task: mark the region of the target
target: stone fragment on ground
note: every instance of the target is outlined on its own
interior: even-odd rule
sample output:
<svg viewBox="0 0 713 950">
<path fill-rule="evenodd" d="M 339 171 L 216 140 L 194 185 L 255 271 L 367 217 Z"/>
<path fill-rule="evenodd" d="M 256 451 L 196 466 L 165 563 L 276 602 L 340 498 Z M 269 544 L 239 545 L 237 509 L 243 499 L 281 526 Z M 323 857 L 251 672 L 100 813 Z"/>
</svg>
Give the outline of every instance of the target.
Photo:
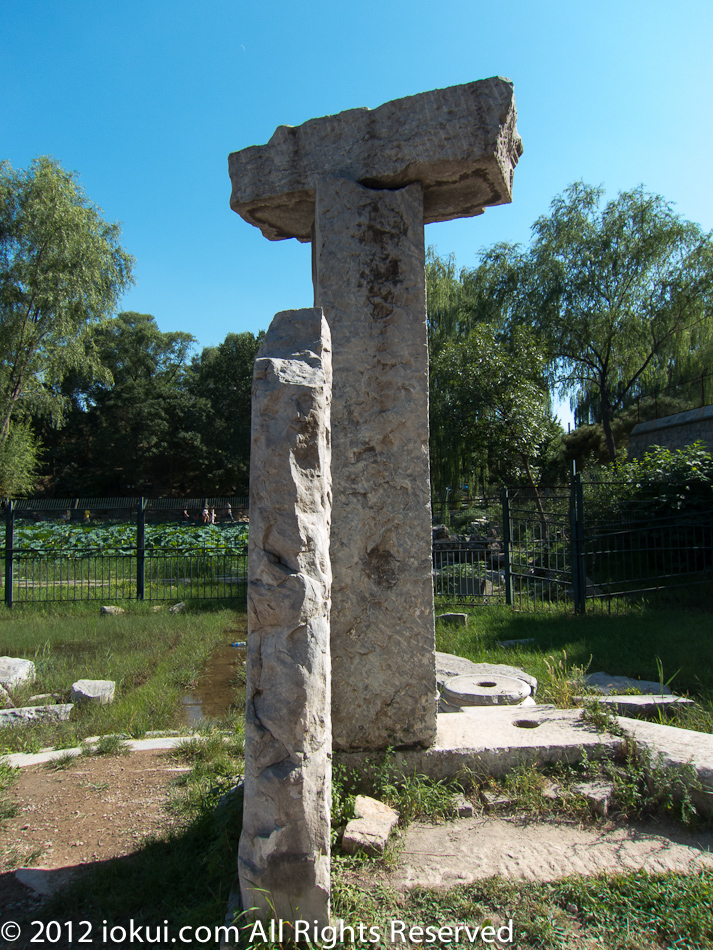
<svg viewBox="0 0 713 950">
<path fill-rule="evenodd" d="M 69 719 L 74 704 L 57 704 L 0 709 L 0 726 L 20 724 L 24 722 L 42 720 L 65 721 Z"/>
<path fill-rule="evenodd" d="M 0 708 L 12 708 L 14 705 L 13 701 L 10 695 L 4 687 L 5 686 L 0 685 Z"/>
<path fill-rule="evenodd" d="M 101 705 L 105 705 L 113 702 L 115 690 L 115 682 L 110 680 L 101 680 L 81 679 L 72 684 L 71 695 L 72 701 L 76 703 L 92 703 Z"/>
<path fill-rule="evenodd" d="M 523 681 L 530 686 L 532 695 L 536 695 L 537 687 L 537 679 L 514 666 L 502 664 L 476 663 L 466 658 L 441 652 L 436 652 L 436 676 L 438 687 L 442 688 L 445 683 L 456 676 L 465 675 L 479 676 L 496 675 L 510 676 Z"/>
<path fill-rule="evenodd" d="M 356 796 L 354 809 L 356 818 L 348 822 L 342 840 L 342 850 L 346 853 L 353 854 L 359 851 L 374 855 L 383 853 L 387 844 L 389 836 L 398 823 L 399 813 L 387 805 L 367 796 Z"/>
<path fill-rule="evenodd" d="M 658 695 L 673 695 L 673 691 L 669 687 L 657 682 L 640 680 L 624 676 L 617 676 L 602 672 L 597 672 L 584 677 L 585 685 L 605 695 L 621 694 L 628 690 L 638 690 L 641 694 Z"/>
<path fill-rule="evenodd" d="M 511 676 L 490 673 L 482 675 L 463 675 L 455 677 L 444 684 L 442 694 L 446 702 L 452 706 L 487 706 L 520 704 L 531 692 L 531 687 L 524 680 Z"/>
<path fill-rule="evenodd" d="M 186 608 L 186 604 L 183 602 L 179 602 L 169 608 L 169 612 L 174 613 L 181 613 L 185 612 Z"/>
<path fill-rule="evenodd" d="M 15 876 L 18 881 L 38 894 L 46 897 L 53 896 L 56 892 L 70 883 L 77 870 L 75 866 L 60 868 L 38 867 L 28 867 L 18 868 L 15 872 Z"/>
<path fill-rule="evenodd" d="M 4 656 L 0 658 L 0 685 L 11 688 L 11 689 L 26 682 L 34 682 L 35 676 L 35 666 L 33 662 L 27 659 Z"/>
<path fill-rule="evenodd" d="M 482 789 L 480 795 L 483 803 L 487 811 L 493 811 L 499 809 L 509 808 L 512 804 L 512 800 L 510 796 L 500 791 L 495 791 L 487 789 Z"/>
<path fill-rule="evenodd" d="M 27 706 L 47 705 L 51 705 L 59 702 L 61 698 L 60 694 L 52 693 L 44 693 L 30 696 L 26 703 Z"/>
<path fill-rule="evenodd" d="M 105 615 L 113 615 L 117 616 L 125 613 L 124 609 L 120 607 L 111 605 L 101 607 L 100 614 Z"/>
<path fill-rule="evenodd" d="M 603 705 L 614 707 L 617 713 L 625 716 L 641 714 L 646 715 L 656 714 L 658 711 L 671 712 L 677 707 L 682 706 L 694 707 L 696 702 L 688 698 L 671 695 L 653 695 L 649 694 L 635 695 L 602 694 L 597 696 L 587 697 Z"/>
<path fill-rule="evenodd" d="M 457 816 L 460 818 L 472 817 L 474 811 L 474 807 L 471 801 L 470 801 L 463 795 L 456 795 L 453 803 Z"/>
<path fill-rule="evenodd" d="M 467 626 L 468 622 L 468 615 L 465 613 L 444 613 L 436 616 L 436 620 L 441 620 L 442 622 L 454 624 L 456 625 Z"/>
<path fill-rule="evenodd" d="M 573 785 L 571 791 L 575 794 L 584 798 L 595 813 L 601 816 L 606 816 L 614 793 L 614 785 L 610 782 L 603 780 L 594 780 Z"/>
</svg>

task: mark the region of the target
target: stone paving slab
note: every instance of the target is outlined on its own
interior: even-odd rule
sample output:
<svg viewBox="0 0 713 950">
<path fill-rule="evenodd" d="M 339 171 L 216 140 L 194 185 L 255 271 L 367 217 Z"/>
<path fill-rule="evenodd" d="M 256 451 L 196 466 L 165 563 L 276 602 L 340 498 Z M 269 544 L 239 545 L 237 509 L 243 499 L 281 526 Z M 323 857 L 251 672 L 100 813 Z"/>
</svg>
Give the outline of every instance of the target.
<svg viewBox="0 0 713 950">
<path fill-rule="evenodd" d="M 17 767 L 45 764 L 61 757 L 68 755 L 79 756 L 83 750 L 80 746 L 67 749 L 45 749 L 38 753 L 14 753 L 3 757 L 1 761 L 10 766 Z M 156 737 L 134 740 L 126 740 L 126 749 L 131 752 L 149 750 L 172 749 L 184 742 L 194 739 L 201 739 L 200 735 L 185 735 L 183 736 L 174 736 Z M 98 737 L 94 737 L 86 742 L 98 741 Z"/>
</svg>

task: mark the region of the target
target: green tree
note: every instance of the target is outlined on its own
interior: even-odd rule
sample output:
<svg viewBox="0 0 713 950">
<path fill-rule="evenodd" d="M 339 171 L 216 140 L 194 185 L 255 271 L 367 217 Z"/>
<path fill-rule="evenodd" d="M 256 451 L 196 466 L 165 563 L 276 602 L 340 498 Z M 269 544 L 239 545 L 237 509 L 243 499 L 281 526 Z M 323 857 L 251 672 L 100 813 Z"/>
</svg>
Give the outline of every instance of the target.
<svg viewBox="0 0 713 950">
<path fill-rule="evenodd" d="M 13 422 L 26 420 L 31 413 L 48 415 L 59 424 L 68 403 L 61 390 L 61 381 L 74 369 L 107 381 L 108 376 L 93 345 L 90 329 L 108 317 L 131 281 L 132 258 L 119 246 L 120 225 L 104 222 L 99 209 L 88 200 L 74 176 L 49 157 L 39 157 L 26 170 L 14 171 L 8 162 L 0 162 L 0 453 L 10 437 Z"/>
<path fill-rule="evenodd" d="M 695 224 L 682 219 L 663 198 L 638 189 L 620 194 L 601 209 L 603 190 L 577 182 L 553 200 L 549 215 L 538 218 L 533 227 L 534 239 L 528 251 L 500 244 L 484 256 L 482 266 L 493 295 L 512 325 L 528 325 L 536 329 L 550 353 L 553 379 L 561 393 L 574 395 L 580 421 L 589 421 L 592 414 L 601 422 L 610 460 L 616 459 L 616 446 L 612 427 L 613 417 L 630 403 L 638 391 L 674 373 L 696 347 L 706 345 L 713 334 L 713 239 Z"/>
<path fill-rule="evenodd" d="M 256 336 L 249 332 L 228 334 L 223 342 L 217 346 L 204 348 L 198 358 L 194 358 L 192 366 L 192 391 L 208 402 L 210 409 L 205 418 L 203 433 L 206 449 L 207 466 L 204 480 L 216 493 L 248 494 L 251 433 L 251 394 L 254 361 L 264 336 L 263 330 Z"/>
<path fill-rule="evenodd" d="M 450 419 L 449 428 L 459 431 L 460 439 L 489 459 L 491 471 L 498 469 L 503 479 L 525 478 L 531 487 L 543 518 L 538 487 L 538 478 L 550 444 L 558 438 L 560 429 L 549 410 L 549 392 L 545 377 L 545 358 L 533 334 L 524 328 L 518 328 L 509 340 L 496 332 L 490 324 L 478 324 L 461 340 L 449 340 L 440 350 L 434 361 L 436 374 L 447 395 L 445 402 Z"/>
<path fill-rule="evenodd" d="M 54 437 L 46 432 L 50 469 L 55 491 L 94 495 L 133 492 L 164 493 L 189 491 L 199 485 L 206 456 L 201 434 L 203 417 L 209 410 L 208 403 L 190 392 L 189 353 L 196 340 L 189 334 L 181 332 L 162 333 L 151 315 L 124 311 L 94 329 L 91 341 L 111 382 L 87 379 L 81 372 L 66 379 L 64 394 L 73 406 L 65 427 Z"/>
</svg>

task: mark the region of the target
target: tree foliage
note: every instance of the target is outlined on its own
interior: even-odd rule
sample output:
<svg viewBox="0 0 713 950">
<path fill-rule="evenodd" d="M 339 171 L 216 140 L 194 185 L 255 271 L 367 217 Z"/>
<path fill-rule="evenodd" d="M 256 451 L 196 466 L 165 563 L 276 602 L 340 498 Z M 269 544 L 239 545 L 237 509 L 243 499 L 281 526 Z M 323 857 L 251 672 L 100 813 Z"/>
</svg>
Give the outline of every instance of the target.
<svg viewBox="0 0 713 950">
<path fill-rule="evenodd" d="M 132 258 L 119 246 L 120 225 L 104 222 L 99 209 L 88 200 L 74 176 L 49 157 L 39 157 L 26 170 L 14 171 L 8 162 L 0 162 L 0 448 L 9 440 L 12 420 L 27 419 L 31 413 L 49 414 L 57 424 L 67 406 L 59 386 L 68 373 L 78 369 L 106 380 L 108 376 L 91 341 L 90 328 L 109 316 L 131 280 Z"/>
<path fill-rule="evenodd" d="M 488 276 L 492 297 L 499 302 L 510 326 L 527 325 L 535 329 L 549 352 L 553 381 L 562 393 L 573 394 L 580 421 L 601 420 L 610 460 L 617 456 L 612 426 L 613 417 L 630 403 L 635 395 L 654 381 L 675 376 L 690 361 L 689 355 L 699 347 L 710 346 L 713 339 L 713 239 L 696 225 L 681 218 L 663 198 L 638 189 L 620 194 L 602 208 L 603 190 L 577 182 L 553 200 L 549 215 L 538 218 L 533 227 L 534 239 L 528 250 L 500 244 L 485 255 L 481 267 Z"/>
<path fill-rule="evenodd" d="M 485 267 L 457 272 L 452 258 L 441 259 L 430 251 L 427 263 L 428 314 L 431 363 L 431 471 L 435 494 L 443 494 L 446 487 L 495 476 L 506 482 L 523 478 L 535 486 L 549 445 L 558 438 L 559 428 L 551 416 L 544 354 L 533 332 L 521 327 L 508 336 L 497 299 L 491 294 L 491 274 Z"/>
</svg>

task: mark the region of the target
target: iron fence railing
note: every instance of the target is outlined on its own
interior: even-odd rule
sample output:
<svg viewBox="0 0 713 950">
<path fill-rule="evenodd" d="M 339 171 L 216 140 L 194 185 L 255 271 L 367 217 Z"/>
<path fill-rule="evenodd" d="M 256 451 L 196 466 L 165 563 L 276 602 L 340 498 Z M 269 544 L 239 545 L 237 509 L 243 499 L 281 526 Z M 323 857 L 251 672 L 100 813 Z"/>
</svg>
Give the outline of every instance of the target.
<svg viewBox="0 0 713 950">
<path fill-rule="evenodd" d="M 455 540 L 434 540 L 434 591 L 439 600 L 472 605 L 504 602 L 522 611 L 557 605 L 583 614 L 586 610 L 612 610 L 615 606 L 709 585 L 713 591 L 713 508 L 686 512 L 653 505 L 648 501 L 604 505 L 601 486 L 586 483 L 574 473 L 568 489 L 517 487 L 503 491 L 499 511 L 490 504 L 490 520 L 480 524 L 480 534 Z M 468 514 L 461 508 L 452 519 L 464 524 Z M 472 508 L 476 513 L 484 509 L 484 500 L 476 499 Z"/>
<path fill-rule="evenodd" d="M 247 499 L 233 498 L 169 499 L 116 498 L 110 499 L 29 499 L 5 501 L 4 600 L 6 605 L 48 601 L 108 601 L 132 599 L 154 601 L 200 599 L 209 600 L 244 596 L 247 583 L 247 529 L 240 521 L 247 520 Z"/>
</svg>

